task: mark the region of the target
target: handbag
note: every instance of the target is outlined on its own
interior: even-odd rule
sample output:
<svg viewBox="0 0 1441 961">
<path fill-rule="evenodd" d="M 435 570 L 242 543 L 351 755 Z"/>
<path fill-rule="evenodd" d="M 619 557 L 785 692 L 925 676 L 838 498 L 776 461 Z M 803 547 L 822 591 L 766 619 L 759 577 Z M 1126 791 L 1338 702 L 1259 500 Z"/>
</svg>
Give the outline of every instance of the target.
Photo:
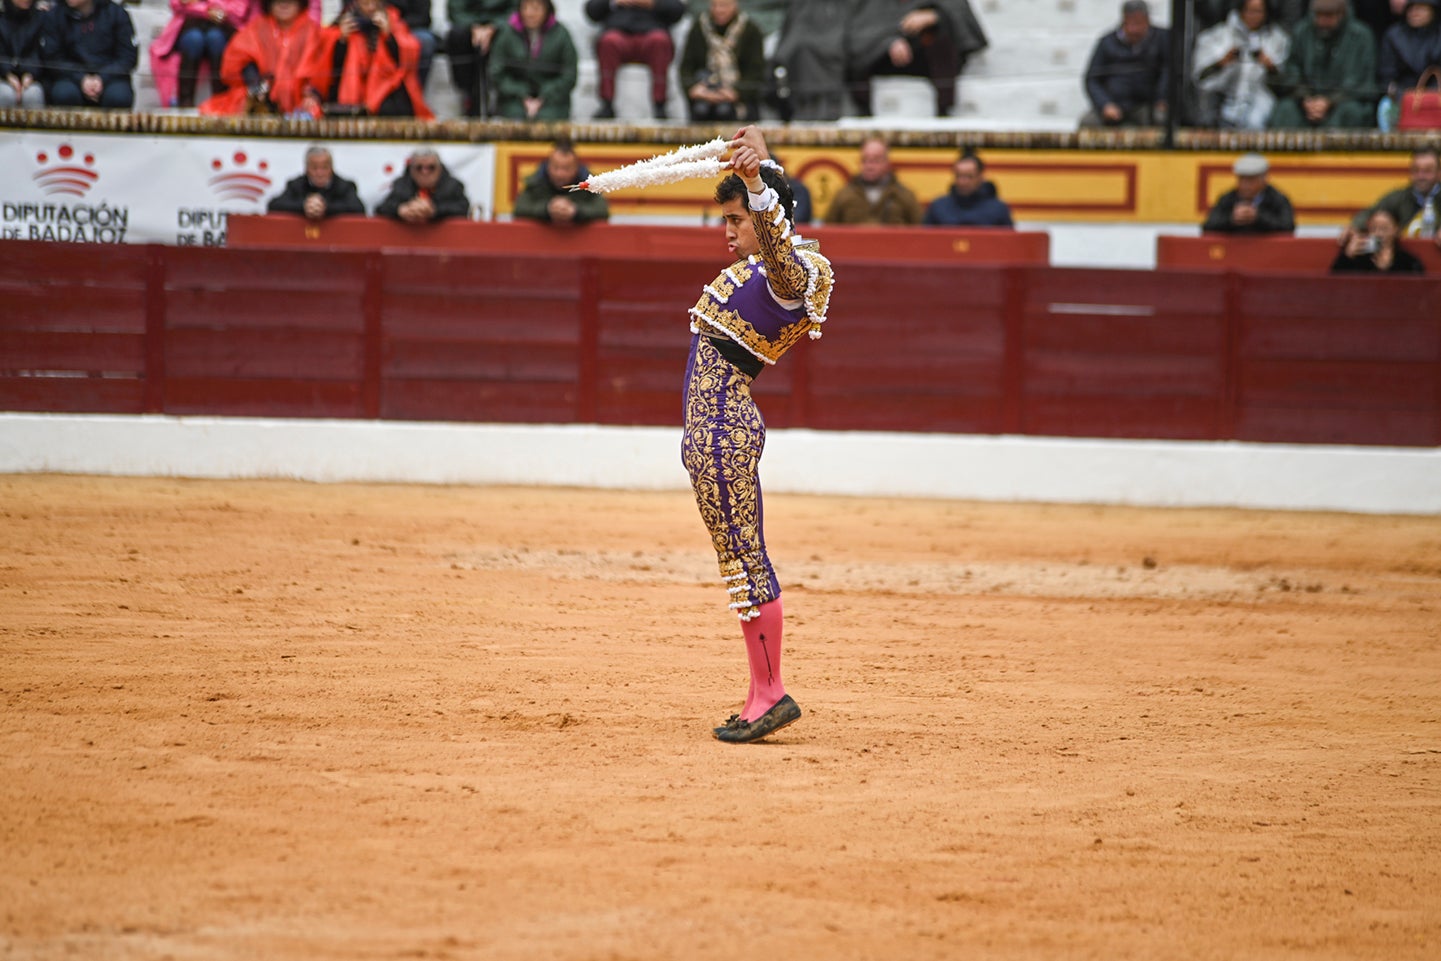
<svg viewBox="0 0 1441 961">
<path fill-rule="evenodd" d="M 1397 128 L 1401 130 L 1434 129 L 1441 129 L 1441 69 L 1430 67 L 1419 77 L 1415 88 L 1401 95 Z M 1427 82 L 1434 78 L 1437 82 L 1437 90 L 1426 90 Z"/>
</svg>

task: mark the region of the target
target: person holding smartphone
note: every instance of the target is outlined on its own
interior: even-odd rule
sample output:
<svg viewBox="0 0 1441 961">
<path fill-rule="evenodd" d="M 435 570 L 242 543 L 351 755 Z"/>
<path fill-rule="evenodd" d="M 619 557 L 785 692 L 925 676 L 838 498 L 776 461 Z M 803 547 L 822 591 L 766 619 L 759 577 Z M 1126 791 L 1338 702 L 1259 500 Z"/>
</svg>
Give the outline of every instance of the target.
<svg viewBox="0 0 1441 961">
<path fill-rule="evenodd" d="M 1268 183 L 1269 163 L 1260 153 L 1248 153 L 1237 159 L 1233 166 L 1237 181 L 1234 189 L 1222 195 L 1211 209 L 1202 227 L 1202 231 L 1241 234 L 1293 233 L 1295 229 L 1293 206 L 1287 196 Z"/>
<path fill-rule="evenodd" d="M 1366 223 L 1366 230 L 1353 232 L 1349 240 L 1337 255 L 1330 268 L 1330 273 L 1380 272 L 1422 274 L 1425 268 L 1420 260 L 1398 244 L 1399 227 L 1394 215 L 1386 209 L 1376 208 L 1371 211 Z"/>
</svg>

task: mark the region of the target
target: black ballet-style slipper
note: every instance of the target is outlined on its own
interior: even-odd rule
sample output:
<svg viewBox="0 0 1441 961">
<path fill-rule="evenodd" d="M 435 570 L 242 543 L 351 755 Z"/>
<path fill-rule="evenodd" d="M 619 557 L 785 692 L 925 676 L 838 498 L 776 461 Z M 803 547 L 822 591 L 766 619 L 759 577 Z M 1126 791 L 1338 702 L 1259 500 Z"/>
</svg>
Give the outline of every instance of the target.
<svg viewBox="0 0 1441 961">
<path fill-rule="evenodd" d="M 716 729 L 715 738 L 727 743 L 746 743 L 758 740 L 772 734 L 799 719 L 801 715 L 801 709 L 789 695 L 785 695 L 777 703 L 758 719 L 750 722 L 737 719 L 734 725 Z"/>
<path fill-rule="evenodd" d="M 740 722 L 740 718 L 739 714 L 732 714 L 722 725 L 713 729 L 714 736 L 719 737 L 721 732 L 734 727 Z"/>
</svg>

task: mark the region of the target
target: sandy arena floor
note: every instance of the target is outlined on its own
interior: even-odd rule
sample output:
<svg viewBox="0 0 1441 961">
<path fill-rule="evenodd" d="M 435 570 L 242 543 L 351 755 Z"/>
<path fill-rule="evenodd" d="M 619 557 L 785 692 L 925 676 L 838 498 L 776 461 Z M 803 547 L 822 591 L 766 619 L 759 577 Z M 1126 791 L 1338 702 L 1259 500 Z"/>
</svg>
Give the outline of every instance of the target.
<svg viewBox="0 0 1441 961">
<path fill-rule="evenodd" d="M 0 852 L 0 959 L 311 961 L 408 958 L 555 961 L 618 959 L 1433 959 L 1441 957 L 1441 518 L 991 505 L 953 502 L 769 497 L 767 535 L 786 590 L 786 679 L 806 716 L 767 744 L 727 747 L 709 736 L 744 696 L 745 658 L 689 494 L 8 476 L 0 478 Z"/>
</svg>

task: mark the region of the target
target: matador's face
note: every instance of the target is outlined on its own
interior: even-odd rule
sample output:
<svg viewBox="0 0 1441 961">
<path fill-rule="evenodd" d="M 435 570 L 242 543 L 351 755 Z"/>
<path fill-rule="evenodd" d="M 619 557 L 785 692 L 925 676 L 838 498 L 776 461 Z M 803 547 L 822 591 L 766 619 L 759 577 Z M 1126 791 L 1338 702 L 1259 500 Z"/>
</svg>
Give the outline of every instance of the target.
<svg viewBox="0 0 1441 961">
<path fill-rule="evenodd" d="M 722 215 L 728 248 L 735 259 L 746 258 L 759 252 L 759 245 L 748 207 L 744 198 L 733 198 L 722 204 Z"/>
</svg>

